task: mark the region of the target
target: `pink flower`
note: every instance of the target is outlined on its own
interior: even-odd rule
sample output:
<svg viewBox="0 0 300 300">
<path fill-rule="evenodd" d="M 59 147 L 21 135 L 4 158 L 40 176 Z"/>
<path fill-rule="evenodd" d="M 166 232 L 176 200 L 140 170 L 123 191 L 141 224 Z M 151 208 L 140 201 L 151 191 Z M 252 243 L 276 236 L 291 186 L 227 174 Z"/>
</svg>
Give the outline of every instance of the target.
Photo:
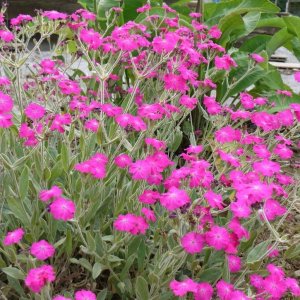
<svg viewBox="0 0 300 300">
<path fill-rule="evenodd" d="M 8 95 L 0 91 L 0 113 L 7 113 L 11 112 L 11 111 L 13 107 L 13 102 L 12 98 Z"/>
<path fill-rule="evenodd" d="M 52 186 L 50 190 L 41 190 L 39 196 L 40 200 L 44 202 L 46 202 L 52 198 L 54 199 L 59 198 L 62 194 L 62 190 L 57 186 Z"/>
<path fill-rule="evenodd" d="M 212 26 L 209 30 L 208 33 L 211 37 L 215 39 L 219 39 L 221 37 L 222 33 L 220 29 L 219 29 L 217 25 Z"/>
<path fill-rule="evenodd" d="M 97 132 L 99 127 L 99 121 L 95 119 L 89 119 L 91 120 L 87 120 L 84 125 L 85 128 L 93 132 Z"/>
<path fill-rule="evenodd" d="M 13 125 L 12 121 L 13 115 L 9 113 L 0 113 L 0 128 L 7 128 Z"/>
<path fill-rule="evenodd" d="M 294 154 L 293 151 L 284 144 L 277 144 L 273 151 L 273 153 L 277 155 L 282 159 L 286 160 L 291 158 L 293 155 Z"/>
<path fill-rule="evenodd" d="M 31 103 L 26 107 L 24 111 L 26 116 L 32 120 L 36 120 L 42 118 L 45 114 L 46 111 L 44 107 L 40 105 L 35 103 Z"/>
<path fill-rule="evenodd" d="M 14 34 L 7 30 L 0 30 L 0 39 L 6 43 L 9 43 L 14 40 L 15 37 Z"/>
<path fill-rule="evenodd" d="M 187 87 L 186 81 L 181 75 L 171 74 L 166 74 L 164 77 L 165 87 L 167 90 L 171 90 L 181 92 L 185 92 L 187 89 L 188 91 L 188 85 Z"/>
<path fill-rule="evenodd" d="M 23 237 L 25 233 L 25 231 L 21 228 L 19 228 L 15 230 L 7 233 L 3 241 L 3 245 L 5 246 L 9 246 L 13 244 L 19 243 L 20 241 Z"/>
<path fill-rule="evenodd" d="M 63 80 L 61 80 L 58 85 L 62 93 L 66 95 L 79 95 L 81 91 L 79 84 L 77 82 L 67 79 Z"/>
<path fill-rule="evenodd" d="M 33 243 L 31 246 L 30 251 L 30 253 L 38 259 L 41 260 L 45 260 L 53 256 L 55 252 L 55 249 L 51 244 L 44 240 L 41 240 L 41 241 Z"/>
<path fill-rule="evenodd" d="M 300 82 L 300 72 L 298 71 L 299 72 L 295 72 L 294 75 L 294 79 L 298 82 Z"/>
<path fill-rule="evenodd" d="M 121 154 L 116 157 L 115 156 L 114 163 L 120 168 L 125 168 L 129 166 L 132 162 L 132 159 L 129 155 L 125 154 Z"/>
<path fill-rule="evenodd" d="M 214 193 L 211 189 L 204 194 L 204 198 L 208 201 L 208 203 L 212 208 L 223 209 L 223 205 L 222 200 L 223 202 L 222 195 Z"/>
<path fill-rule="evenodd" d="M 233 218 L 228 225 L 228 228 L 232 230 L 237 236 L 239 239 L 246 238 L 244 239 L 249 239 L 250 235 L 248 231 L 241 225 L 239 219 L 237 218 Z"/>
<path fill-rule="evenodd" d="M 50 127 L 51 132 L 52 131 L 56 131 L 56 130 L 61 133 L 64 133 L 65 130 L 64 126 L 66 125 L 70 125 L 72 121 L 71 116 L 70 114 L 58 114 L 56 115 L 55 115 L 54 119 Z"/>
<path fill-rule="evenodd" d="M 186 204 L 190 203 L 190 198 L 185 190 L 181 190 L 176 188 L 177 187 L 171 187 L 168 192 L 165 193 L 161 195 L 160 200 L 161 205 L 167 209 L 167 210 L 172 211 L 177 209 L 185 205 Z"/>
<path fill-rule="evenodd" d="M 216 284 L 217 294 L 220 298 L 220 300 L 231 300 L 231 294 L 234 290 L 234 286 L 233 285 L 228 283 L 223 280 L 221 280 Z"/>
<path fill-rule="evenodd" d="M 145 234 L 149 226 L 143 217 L 132 215 L 134 214 L 128 214 L 124 215 L 119 215 L 117 219 L 114 221 L 114 225 L 113 225 L 116 230 L 121 231 L 128 232 L 134 235 L 143 234 Z"/>
<path fill-rule="evenodd" d="M 160 199 L 160 195 L 159 192 L 150 190 L 144 190 L 144 191 L 138 198 L 141 203 L 148 204 L 154 204 Z"/>
<path fill-rule="evenodd" d="M 55 279 L 55 273 L 53 267 L 49 265 L 43 265 L 43 266 L 31 269 L 27 275 L 25 279 L 25 284 L 29 289 L 35 293 L 39 293 L 46 284 L 49 283 L 53 282 Z"/>
<path fill-rule="evenodd" d="M 278 90 L 275 92 L 279 95 L 283 95 L 287 97 L 292 97 L 292 92 L 285 90 Z"/>
<path fill-rule="evenodd" d="M 216 250 L 220 250 L 224 249 L 228 246 L 230 238 L 230 236 L 227 230 L 223 227 L 217 226 L 213 226 L 207 233 L 206 231 L 205 237 L 207 244 L 212 247 L 216 249 Z"/>
<path fill-rule="evenodd" d="M 154 37 L 153 41 L 152 42 L 153 50 L 158 53 L 160 54 L 164 52 L 167 53 L 169 53 L 174 50 L 180 37 L 175 33 L 171 32 L 168 32 L 165 36 L 165 38 L 159 37 L 161 36 Z"/>
<path fill-rule="evenodd" d="M 237 67 L 237 65 L 235 61 L 227 54 L 225 54 L 225 55 L 221 57 L 217 56 L 215 58 L 215 65 L 217 69 L 223 69 L 228 71 L 232 67 Z"/>
<path fill-rule="evenodd" d="M 296 279 L 288 277 L 287 279 L 286 277 L 285 283 L 288 288 L 291 292 L 293 296 L 298 297 L 300 297 L 300 288 L 298 283 Z"/>
<path fill-rule="evenodd" d="M 89 45 L 89 48 L 94 50 L 98 49 L 101 45 L 102 43 L 102 39 L 100 34 L 92 29 L 82 29 L 80 33 L 80 40 Z"/>
<path fill-rule="evenodd" d="M 96 300 L 96 296 L 93 292 L 86 290 L 81 290 L 76 292 L 75 293 L 75 300 Z"/>
<path fill-rule="evenodd" d="M 266 146 L 267 145 L 261 144 L 259 145 L 254 145 L 253 148 L 253 152 L 260 158 L 265 159 L 269 159 L 271 157 L 271 153 L 268 150 Z"/>
<path fill-rule="evenodd" d="M 227 126 L 220 129 L 215 132 L 215 137 L 216 141 L 223 144 L 224 143 L 228 143 L 236 141 L 240 141 L 241 137 L 241 132 L 238 130 L 233 129 L 231 126 Z"/>
<path fill-rule="evenodd" d="M 138 13 L 142 13 L 150 10 L 151 8 L 150 4 L 146 3 L 148 4 L 145 4 L 145 5 L 141 7 L 136 10 Z"/>
<path fill-rule="evenodd" d="M 186 95 L 184 95 L 179 99 L 179 103 L 183 106 L 187 108 L 192 110 L 197 106 L 198 100 L 196 98 L 192 98 Z"/>
<path fill-rule="evenodd" d="M 21 14 L 16 17 L 17 18 L 12 18 L 10 21 L 11 25 L 13 26 L 17 26 L 26 21 L 27 22 L 31 21 L 34 19 L 29 15 L 27 15 Z"/>
<path fill-rule="evenodd" d="M 50 212 L 52 215 L 54 219 L 59 220 L 67 221 L 73 218 L 75 214 L 76 209 L 75 204 L 73 201 L 63 198 L 57 198 L 57 199 L 53 201 L 50 205 Z"/>
<path fill-rule="evenodd" d="M 265 61 L 264 57 L 260 56 L 259 54 L 253 53 L 254 54 L 250 54 L 250 56 L 255 62 L 260 63 L 264 62 Z"/>
<path fill-rule="evenodd" d="M 241 103 L 244 108 L 247 109 L 252 109 L 256 106 L 255 105 L 253 98 L 250 94 L 246 93 L 241 93 L 240 96 Z"/>
<path fill-rule="evenodd" d="M 234 218 L 235 217 L 242 218 L 249 218 L 252 212 L 251 208 L 243 201 L 235 201 L 237 202 L 232 202 L 230 205 L 230 209 L 233 213 Z"/>
<path fill-rule="evenodd" d="M 285 207 L 281 206 L 279 202 L 277 200 L 269 199 L 265 201 L 264 208 L 263 208 L 268 221 L 272 221 L 277 218 L 276 217 L 284 215 L 286 212 L 287 211 Z"/>
<path fill-rule="evenodd" d="M 270 177 L 280 172 L 280 164 L 276 162 L 274 162 L 266 159 L 260 162 L 255 162 L 253 165 L 253 169 L 264 176 Z"/>
<path fill-rule="evenodd" d="M 212 286 L 208 283 L 204 282 L 197 284 L 197 290 L 194 294 L 194 299 L 197 300 L 211 300 L 214 292 Z"/>
<path fill-rule="evenodd" d="M 227 255 L 227 258 L 230 272 L 235 273 L 235 272 L 239 272 L 241 269 L 242 262 L 240 257 L 233 255 Z"/>
<path fill-rule="evenodd" d="M 104 103 L 106 104 L 102 104 L 100 108 L 106 115 L 110 117 L 114 117 L 118 115 L 122 114 L 123 109 L 121 107 L 115 106 L 110 103 Z"/>
<path fill-rule="evenodd" d="M 67 14 L 58 12 L 58 11 L 53 10 L 51 11 L 45 11 L 42 13 L 42 17 L 43 16 L 51 20 L 65 19 L 67 18 Z"/>
<path fill-rule="evenodd" d="M 150 209 L 144 207 L 144 208 L 141 209 L 142 214 L 144 214 L 147 221 L 156 222 L 156 217 L 154 211 Z"/>
<path fill-rule="evenodd" d="M 190 254 L 199 253 L 201 252 L 204 246 L 205 240 L 203 236 L 199 233 L 194 232 L 190 232 L 186 234 L 181 238 L 181 244 L 185 251 Z"/>
<path fill-rule="evenodd" d="M 272 275 L 270 275 L 264 279 L 263 283 L 263 287 L 264 291 L 276 299 L 281 299 L 286 292 L 287 290 L 287 286 L 285 282 L 284 278 Z"/>
<path fill-rule="evenodd" d="M 166 147 L 166 143 L 163 141 L 157 140 L 159 139 L 149 138 L 145 138 L 145 143 L 148 145 L 150 145 L 157 150 L 164 150 Z"/>
<path fill-rule="evenodd" d="M 189 292 L 193 292 L 193 293 L 197 292 L 197 283 L 190 279 L 186 279 L 181 282 L 180 282 L 176 280 L 172 280 L 169 285 L 175 296 L 183 297 L 184 296 Z"/>
</svg>

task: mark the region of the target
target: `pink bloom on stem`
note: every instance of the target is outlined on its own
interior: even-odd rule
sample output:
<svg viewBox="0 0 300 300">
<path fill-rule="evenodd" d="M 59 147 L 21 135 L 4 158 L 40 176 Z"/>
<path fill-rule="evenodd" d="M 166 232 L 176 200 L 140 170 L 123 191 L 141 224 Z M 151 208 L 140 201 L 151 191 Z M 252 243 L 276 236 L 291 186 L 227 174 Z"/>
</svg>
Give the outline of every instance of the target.
<svg viewBox="0 0 300 300">
<path fill-rule="evenodd" d="M 286 277 L 285 283 L 288 288 L 293 296 L 298 297 L 300 297 L 300 289 L 299 284 L 296 279 L 288 277 L 287 279 Z"/>
<path fill-rule="evenodd" d="M 268 221 L 272 221 L 277 218 L 275 217 L 281 216 L 285 214 L 287 210 L 285 207 L 281 206 L 279 202 L 276 200 L 272 199 L 268 199 L 265 203 L 263 209 Z"/>
<path fill-rule="evenodd" d="M 235 201 L 237 202 L 232 202 L 230 205 L 230 209 L 232 212 L 234 217 L 243 218 L 249 218 L 252 212 L 251 208 L 244 202 L 246 201 Z"/>
<path fill-rule="evenodd" d="M 144 190 L 144 191 L 138 198 L 141 203 L 148 204 L 154 204 L 160 199 L 160 195 L 159 192 L 150 190 Z"/>
<path fill-rule="evenodd" d="M 253 169 L 264 176 L 270 177 L 280 172 L 280 164 L 276 162 L 274 162 L 266 159 L 260 162 L 255 162 L 253 165 Z"/>
<path fill-rule="evenodd" d="M 212 26 L 209 30 L 208 33 L 211 37 L 215 39 L 219 39 L 221 37 L 222 33 L 220 29 L 219 29 L 217 25 Z"/>
<path fill-rule="evenodd" d="M 261 56 L 261 55 L 254 53 L 249 56 L 256 62 L 259 63 L 263 63 L 265 61 L 264 57 Z"/>
<path fill-rule="evenodd" d="M 264 159 L 269 159 L 271 157 L 271 153 L 268 150 L 266 146 L 267 145 L 261 144 L 257 145 L 254 145 L 253 147 L 253 151 L 257 156 L 258 157 Z"/>
<path fill-rule="evenodd" d="M 45 285 L 54 281 L 55 279 L 55 273 L 53 267 L 49 265 L 43 265 L 43 266 L 31 269 L 28 273 L 25 279 L 25 284 L 31 291 L 35 293 L 39 293 Z"/>
<path fill-rule="evenodd" d="M 171 90 L 181 92 L 185 92 L 187 89 L 188 91 L 188 85 L 187 87 L 186 81 L 181 75 L 171 74 L 166 74 L 164 77 L 165 87 L 167 90 Z"/>
<path fill-rule="evenodd" d="M 230 240 L 230 236 L 227 230 L 223 227 L 217 226 L 213 226 L 205 235 L 206 243 L 210 246 L 216 249 L 216 250 L 220 250 L 225 249 L 228 245 Z"/>
<path fill-rule="evenodd" d="M 230 229 L 237 235 L 238 239 L 243 239 L 241 238 L 249 239 L 250 235 L 248 231 L 241 225 L 239 220 L 238 218 L 234 218 L 229 222 L 228 227 Z"/>
<path fill-rule="evenodd" d="M 88 290 L 80 290 L 76 292 L 75 293 L 75 300 L 95 300 L 97 299 L 95 294 L 92 292 Z"/>
<path fill-rule="evenodd" d="M 294 79 L 298 82 L 300 82 L 300 71 L 298 71 L 294 73 Z"/>
<path fill-rule="evenodd" d="M 179 103 L 183 106 L 187 108 L 192 110 L 196 107 L 198 102 L 197 98 L 192 98 L 186 95 L 184 95 L 179 99 Z"/>
<path fill-rule="evenodd" d="M 116 157 L 115 156 L 114 163 L 120 168 L 125 168 L 129 166 L 132 162 L 132 159 L 129 155 L 125 154 L 121 154 Z"/>
<path fill-rule="evenodd" d="M 51 189 L 47 190 L 41 190 L 39 196 L 40 200 L 44 202 L 46 202 L 51 199 L 53 198 L 54 199 L 59 198 L 62 194 L 62 190 L 57 186 L 52 186 Z"/>
<path fill-rule="evenodd" d="M 76 209 L 75 203 L 73 201 L 63 198 L 57 198 L 57 199 L 53 201 L 50 205 L 50 212 L 52 215 L 54 219 L 59 220 L 67 221 L 72 219 L 74 217 Z"/>
<path fill-rule="evenodd" d="M 282 159 L 287 160 L 285 159 L 290 159 L 293 155 L 294 154 L 293 151 L 284 144 L 277 144 L 273 151 L 273 153 L 277 155 Z"/>
<path fill-rule="evenodd" d="M 145 208 L 145 207 L 141 209 L 142 215 L 143 213 L 147 221 L 156 222 L 156 217 L 154 211 L 148 208 Z"/>
<path fill-rule="evenodd" d="M 162 150 L 166 148 L 166 143 L 163 141 L 157 140 L 159 139 L 149 138 L 145 138 L 145 143 L 148 145 L 150 145 L 157 150 Z"/>
<path fill-rule="evenodd" d="M 204 282 L 197 284 L 197 290 L 198 291 L 194 292 L 194 299 L 197 300 L 211 300 L 214 292 L 212 287 L 209 283 L 205 282 Z"/>
<path fill-rule="evenodd" d="M 55 248 L 51 244 L 44 240 L 42 240 L 32 244 L 30 249 L 30 253 L 38 259 L 41 260 L 45 260 L 53 256 L 55 252 Z"/>
<path fill-rule="evenodd" d="M 234 286 L 231 284 L 230 284 L 223 280 L 221 280 L 216 284 L 217 294 L 221 300 L 231 300 L 231 294 L 234 290 Z"/>
<path fill-rule="evenodd" d="M 181 190 L 176 188 L 177 187 L 171 187 L 168 192 L 165 193 L 161 195 L 160 200 L 161 205 L 167 209 L 167 210 L 172 211 L 177 209 L 185 205 L 186 204 L 190 203 L 190 198 L 185 190 Z"/>
<path fill-rule="evenodd" d="M 145 234 L 149 226 L 143 217 L 138 216 L 131 214 L 127 214 L 125 215 L 119 215 L 117 219 L 115 220 L 113 225 L 116 230 L 121 231 L 128 232 L 134 235 L 143 234 Z"/>
<path fill-rule="evenodd" d="M 0 30 L 0 39 L 6 43 L 9 43 L 13 41 L 15 37 L 13 33 L 7 30 Z"/>
<path fill-rule="evenodd" d="M 223 144 L 224 143 L 228 143 L 236 141 L 240 141 L 241 137 L 241 132 L 238 130 L 236 130 L 230 126 L 227 126 L 220 129 L 215 132 L 215 137 L 216 141 Z"/>
<path fill-rule="evenodd" d="M 281 299 L 286 292 L 287 290 L 287 286 L 283 277 L 279 277 L 275 275 L 270 275 L 264 279 L 263 283 L 263 287 L 265 292 L 270 295 L 276 299 Z"/>
<path fill-rule="evenodd" d="M 87 120 L 84 125 L 85 128 L 93 132 L 97 132 L 99 127 L 99 121 L 95 119 L 89 119 L 91 120 Z"/>
<path fill-rule="evenodd" d="M 23 237 L 25 233 L 25 231 L 21 228 L 19 228 L 15 230 L 7 233 L 3 241 L 3 245 L 5 246 L 9 246 L 13 244 L 19 243 L 20 241 Z"/>
<path fill-rule="evenodd" d="M 195 293 L 197 290 L 197 283 L 193 281 L 194 280 L 188 278 L 182 281 L 172 280 L 169 285 L 175 296 L 183 297 L 184 296 L 189 292 L 191 292 Z"/>
<path fill-rule="evenodd" d="M 13 117 L 13 115 L 9 113 L 0 113 L 0 128 L 7 128 L 13 125 L 12 119 Z"/>
<path fill-rule="evenodd" d="M 181 244 L 185 251 L 188 253 L 192 254 L 201 252 L 204 246 L 205 241 L 204 237 L 200 233 L 194 232 L 190 232 L 186 234 L 181 238 Z"/>
<path fill-rule="evenodd" d="M 208 203 L 212 208 L 223 209 L 223 202 L 222 195 L 216 193 L 211 190 L 209 190 L 204 194 L 204 198 L 208 201 Z"/>
<path fill-rule="evenodd" d="M 8 95 L 0 91 L 0 113 L 7 113 L 11 112 L 11 111 L 13 107 L 13 102 L 12 98 Z"/>
<path fill-rule="evenodd" d="M 51 20 L 53 20 L 66 19 L 68 15 L 64 13 L 59 12 L 54 10 L 50 11 L 45 11 L 42 13 L 42 17 L 43 16 Z"/>
<path fill-rule="evenodd" d="M 43 117 L 44 116 L 46 111 L 44 107 L 40 105 L 35 103 L 31 103 L 26 107 L 24 111 L 26 116 L 30 119 L 33 120 L 37 120 Z"/>
<path fill-rule="evenodd" d="M 217 69 L 230 70 L 231 67 L 237 67 L 237 65 L 235 61 L 227 54 L 221 57 L 217 56 L 215 58 L 215 65 Z"/>
<path fill-rule="evenodd" d="M 228 264 L 229 268 L 229 271 L 233 273 L 238 272 L 242 269 L 241 268 L 242 262 L 240 257 L 233 255 L 227 255 Z"/>
</svg>

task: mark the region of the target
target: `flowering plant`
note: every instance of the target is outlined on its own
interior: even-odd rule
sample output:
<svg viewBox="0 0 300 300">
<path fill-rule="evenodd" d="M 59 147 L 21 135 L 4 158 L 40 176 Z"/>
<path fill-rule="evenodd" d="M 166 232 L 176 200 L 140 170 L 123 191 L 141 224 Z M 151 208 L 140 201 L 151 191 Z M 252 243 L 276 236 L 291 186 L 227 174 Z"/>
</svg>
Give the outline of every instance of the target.
<svg viewBox="0 0 300 300">
<path fill-rule="evenodd" d="M 245 89 L 241 94 L 234 84 L 228 86 L 231 71 L 238 67 L 238 60 L 217 43 L 222 34 L 217 25 L 210 27 L 197 21 L 198 13 L 191 13 L 192 23 L 188 24 L 177 17 L 176 12 L 167 5 L 162 5 L 163 15 L 156 15 L 148 4 L 138 9 L 143 16 L 141 23 L 130 21 L 121 26 L 114 26 L 121 8 L 112 8 L 106 16 L 110 26 L 102 33 L 90 27 L 97 17 L 91 12 L 80 10 L 71 15 L 52 11 L 41 12 L 35 17 L 20 15 L 11 21 L 11 30 L 5 27 L 4 18 L 0 15 L 1 70 L 4 74 L 0 79 L 0 142 L 2 218 L 0 256 L 2 295 L 8 299 L 170 299 L 188 296 L 197 299 L 213 299 L 214 295 L 221 299 L 279 299 L 289 293 L 297 297 L 300 293 L 298 282 L 273 263 L 278 255 L 294 256 L 295 248 L 282 233 L 282 227 L 287 217 L 291 220 L 298 186 L 289 166 L 296 150 L 300 115 L 300 105 L 296 103 L 274 115 L 269 112 L 273 105 L 265 95 L 252 95 Z M 260 70 L 266 56 L 253 52 L 241 77 L 246 78 L 254 70 Z M 193 114 L 197 110 L 206 121 L 206 128 L 194 127 Z M 40 47 L 54 36 L 58 39 L 55 45 L 51 44 L 46 57 L 41 57 Z M 216 81 L 227 85 L 221 100 L 216 97 Z M 279 90 L 277 95 L 284 101 L 289 95 L 289 91 Z"/>
</svg>

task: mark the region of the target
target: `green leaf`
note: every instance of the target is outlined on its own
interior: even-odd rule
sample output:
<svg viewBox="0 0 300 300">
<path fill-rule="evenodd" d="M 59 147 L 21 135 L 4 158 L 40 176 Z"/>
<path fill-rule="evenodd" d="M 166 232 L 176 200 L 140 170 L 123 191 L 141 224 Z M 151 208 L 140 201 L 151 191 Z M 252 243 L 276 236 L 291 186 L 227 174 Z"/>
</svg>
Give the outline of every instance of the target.
<svg viewBox="0 0 300 300">
<path fill-rule="evenodd" d="M 296 35 L 300 40 L 300 18 L 295 16 L 290 16 L 286 17 L 283 17 L 283 19 L 287 27 L 288 32 L 293 34 Z"/>
<path fill-rule="evenodd" d="M 272 38 L 272 36 L 268 35 L 260 34 L 258 34 L 250 38 L 243 42 L 243 43 L 239 49 L 241 51 L 243 51 L 249 53 L 258 53 L 266 49 L 267 42 L 269 42 Z"/>
<path fill-rule="evenodd" d="M 123 12 L 124 21 L 126 22 L 130 20 L 133 20 L 138 16 L 137 9 L 138 8 L 146 4 L 148 2 L 145 0 L 133 0 L 135 1 L 129 0 L 125 0 L 123 1 L 124 5 Z"/>
<path fill-rule="evenodd" d="M 290 248 L 285 251 L 284 256 L 285 258 L 290 259 L 295 258 L 300 256 L 300 244 L 295 244 L 297 245 L 292 245 Z"/>
<path fill-rule="evenodd" d="M 149 299 L 149 295 L 148 284 L 146 280 L 141 276 L 138 276 L 135 284 L 135 288 L 137 299 L 141 299 L 145 300 Z"/>
<path fill-rule="evenodd" d="M 285 44 L 294 37 L 292 36 L 294 35 L 289 34 L 287 28 L 283 28 L 273 35 L 270 41 L 267 43 L 266 48 L 268 55 L 271 56 L 277 49 Z"/>
<path fill-rule="evenodd" d="M 69 151 L 66 145 L 64 144 L 62 144 L 61 151 L 61 160 L 63 168 L 66 172 L 68 171 L 69 167 Z"/>
<path fill-rule="evenodd" d="M 247 258 L 246 260 L 248 264 L 251 264 L 259 261 L 263 258 L 266 253 L 268 249 L 269 243 L 270 245 L 269 241 L 263 241 L 257 245 L 248 253 Z"/>
<path fill-rule="evenodd" d="M 29 184 L 29 172 L 27 167 L 25 166 L 20 176 L 19 183 L 19 192 L 21 200 L 25 200 L 23 199 L 27 196 Z"/>
<path fill-rule="evenodd" d="M 181 130 L 177 127 L 176 126 L 174 133 L 173 131 L 168 141 L 168 147 L 171 151 L 175 152 L 177 150 L 181 143 L 183 136 L 183 134 Z"/>
<path fill-rule="evenodd" d="M 0 269 L 6 274 L 11 277 L 15 279 L 23 280 L 25 278 L 25 274 L 20 270 L 16 268 L 12 267 L 8 267 Z"/>
<path fill-rule="evenodd" d="M 222 275 L 222 270 L 221 268 L 211 267 L 213 268 L 209 268 L 200 273 L 199 278 L 200 282 L 205 281 L 212 283 L 213 283 L 219 279 Z"/>
<path fill-rule="evenodd" d="M 97 298 L 97 300 L 106 300 L 107 298 L 106 299 L 107 295 L 107 289 L 106 289 L 102 290 L 102 291 L 98 293 Z"/>
<path fill-rule="evenodd" d="M 26 226 L 30 226 L 30 218 L 27 212 L 22 204 L 20 200 L 16 199 L 17 198 L 9 197 L 11 198 L 7 198 L 7 202 L 8 206 L 12 213 L 16 217 L 20 220 L 21 220 L 24 225 Z"/>
<path fill-rule="evenodd" d="M 99 274 L 100 275 L 103 270 L 103 268 L 102 264 L 101 264 L 97 262 L 93 265 L 92 274 L 92 278 L 94 279 L 98 278 Z"/>
</svg>

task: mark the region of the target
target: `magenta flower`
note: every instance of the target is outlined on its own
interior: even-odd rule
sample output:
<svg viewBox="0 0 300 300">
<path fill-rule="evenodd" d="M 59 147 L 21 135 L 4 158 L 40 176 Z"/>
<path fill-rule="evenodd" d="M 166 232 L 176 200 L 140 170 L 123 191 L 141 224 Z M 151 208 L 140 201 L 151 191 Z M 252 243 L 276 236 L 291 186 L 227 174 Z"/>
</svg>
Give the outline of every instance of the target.
<svg viewBox="0 0 300 300">
<path fill-rule="evenodd" d="M 183 95 L 179 100 L 179 104 L 180 104 L 185 107 L 192 110 L 197 106 L 198 100 L 196 98 L 192 98 L 186 95 Z"/>
<path fill-rule="evenodd" d="M 138 198 L 138 199 L 141 203 L 148 204 L 154 204 L 160 199 L 160 195 L 159 192 L 150 190 L 144 190 L 144 191 Z"/>
<path fill-rule="evenodd" d="M 68 15 L 64 13 L 59 12 L 54 10 L 50 11 L 45 11 L 42 13 L 42 17 L 43 16 L 51 20 L 53 20 L 66 19 Z"/>
<path fill-rule="evenodd" d="M 86 290 L 81 290 L 76 292 L 75 293 L 75 300 L 96 300 L 96 296 L 93 292 Z"/>
<path fill-rule="evenodd" d="M 74 202 L 70 200 L 63 198 L 58 198 L 52 202 L 49 207 L 50 208 L 50 212 L 52 215 L 54 219 L 59 220 L 67 221 L 73 219 L 74 215 L 75 215 L 76 207 Z"/>
<path fill-rule="evenodd" d="M 236 141 L 240 141 L 241 137 L 241 132 L 238 130 L 233 129 L 231 126 L 227 126 L 220 129 L 215 132 L 215 138 L 217 142 L 224 144 L 224 143 L 228 143 Z"/>
<path fill-rule="evenodd" d="M 71 300 L 73 299 L 69 298 L 59 295 L 55 296 L 52 300 Z"/>
<path fill-rule="evenodd" d="M 9 113 L 0 113 L 0 128 L 7 128 L 13 125 L 12 119 L 13 117 L 13 115 Z"/>
<path fill-rule="evenodd" d="M 181 190 L 176 188 L 177 187 L 171 187 L 168 192 L 165 193 L 161 195 L 160 200 L 161 205 L 167 209 L 167 210 L 172 211 L 177 209 L 187 204 L 191 201 L 189 196 L 185 190 Z"/>
<path fill-rule="evenodd" d="M 165 87 L 167 90 L 171 90 L 181 92 L 185 92 L 187 89 L 188 91 L 188 85 L 187 87 L 186 81 L 181 75 L 171 74 L 166 74 L 164 77 Z"/>
<path fill-rule="evenodd" d="M 253 165 L 253 169 L 257 172 L 264 176 L 269 177 L 273 176 L 278 173 L 280 172 L 280 164 L 276 162 L 274 162 L 266 159 L 260 162 L 255 162 Z"/>
<path fill-rule="evenodd" d="M 241 270 L 242 262 L 241 258 L 237 256 L 233 255 L 227 255 L 228 264 L 229 268 L 229 271 L 233 273 L 238 272 Z"/>
<path fill-rule="evenodd" d="M 132 162 L 132 159 L 129 155 L 125 154 L 121 154 L 116 157 L 115 156 L 114 163 L 120 168 L 125 168 L 129 166 Z"/>
<path fill-rule="evenodd" d="M 195 293 L 194 294 L 194 299 L 197 300 L 211 300 L 214 292 L 212 286 L 208 283 L 204 282 L 197 284 L 197 289 Z"/>
<path fill-rule="evenodd" d="M 212 208 L 223 209 L 223 202 L 222 204 L 223 198 L 222 200 L 222 195 L 215 193 L 211 190 L 209 190 L 204 194 L 204 198 L 208 201 L 208 203 Z"/>
<path fill-rule="evenodd" d="M 264 57 L 261 56 L 261 55 L 254 53 L 249 56 L 256 62 L 259 63 L 261 63 L 265 61 Z"/>
<path fill-rule="evenodd" d="M 130 233 L 134 235 L 143 234 L 145 234 L 149 226 L 143 217 L 138 216 L 131 214 L 127 214 L 125 215 L 119 215 L 117 219 L 114 222 L 114 228 L 119 231 L 129 232 Z"/>
<path fill-rule="evenodd" d="M 13 102 L 12 98 L 8 95 L 0 91 L 0 114 L 5 113 L 10 113 L 13 107 Z"/>
<path fill-rule="evenodd" d="M 4 246 L 8 246 L 14 244 L 19 243 L 20 241 L 23 237 L 25 233 L 25 231 L 21 228 L 19 228 L 15 230 L 7 233 L 3 241 Z"/>
<path fill-rule="evenodd" d="M 152 222 L 156 222 L 156 217 L 154 211 L 148 208 L 143 207 L 141 210 L 141 213 L 145 216 L 146 220 Z"/>
<path fill-rule="evenodd" d="M 202 234 L 194 232 L 190 232 L 186 234 L 181 238 L 181 244 L 184 249 L 186 252 L 191 254 L 200 253 L 202 250 L 204 246 L 205 240 Z"/>
<path fill-rule="evenodd" d="M 221 280 L 216 284 L 217 294 L 221 300 L 231 300 L 231 295 L 234 290 L 234 286 L 233 285 L 228 283 L 223 280 Z"/>
<path fill-rule="evenodd" d="M 84 125 L 85 128 L 93 132 L 97 132 L 99 127 L 99 121 L 95 119 L 89 119 L 91 120 L 87 120 Z"/>
<path fill-rule="evenodd" d="M 229 245 L 230 237 L 230 236 L 227 230 L 223 227 L 217 226 L 213 226 L 207 233 L 206 231 L 205 237 L 206 243 L 217 250 L 227 249 L 225 248 Z"/>
<path fill-rule="evenodd" d="M 176 280 L 172 280 L 169 285 L 175 296 L 183 297 L 184 296 L 189 292 L 195 293 L 196 291 L 197 293 L 197 283 L 195 282 L 191 279 L 186 279 L 180 282 Z"/>
<path fill-rule="evenodd" d="M 53 256 L 55 252 L 55 249 L 51 244 L 44 240 L 42 240 L 32 244 L 30 249 L 30 253 L 38 259 L 41 260 L 45 260 Z"/>
<path fill-rule="evenodd" d="M 37 120 L 43 117 L 44 116 L 46 111 L 44 107 L 40 105 L 35 103 L 31 103 L 26 107 L 24 111 L 26 116 L 30 119 L 33 120 Z"/>
<path fill-rule="evenodd" d="M 44 190 L 40 191 L 39 197 L 41 201 L 46 202 L 51 199 L 55 199 L 60 197 L 62 194 L 62 190 L 57 186 L 52 186 L 51 189 L 47 190 Z"/>
<path fill-rule="evenodd" d="M 49 283 L 53 282 L 55 279 L 55 273 L 53 267 L 49 265 L 43 265 L 43 266 L 35 268 L 30 270 L 25 279 L 25 284 L 31 291 L 35 293 L 39 293 L 46 284 Z"/>
<path fill-rule="evenodd" d="M 236 63 L 229 55 L 225 54 L 225 55 L 221 57 L 217 56 L 215 58 L 215 65 L 217 69 L 222 69 L 228 71 L 229 71 L 231 67 L 237 67 L 237 65 Z"/>
<path fill-rule="evenodd" d="M 5 43 L 9 43 L 13 41 L 15 37 L 13 33 L 7 30 L 0 30 L 0 40 L 4 41 Z"/>
</svg>

